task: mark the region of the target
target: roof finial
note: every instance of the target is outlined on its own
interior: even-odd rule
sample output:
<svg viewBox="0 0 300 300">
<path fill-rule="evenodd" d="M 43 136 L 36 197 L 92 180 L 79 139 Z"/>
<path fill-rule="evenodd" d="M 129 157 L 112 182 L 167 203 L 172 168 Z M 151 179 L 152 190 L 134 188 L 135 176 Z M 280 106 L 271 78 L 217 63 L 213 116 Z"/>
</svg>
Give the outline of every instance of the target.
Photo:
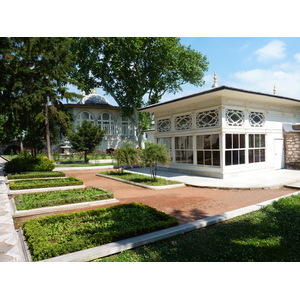
<svg viewBox="0 0 300 300">
<path fill-rule="evenodd" d="M 275 96 L 276 94 L 276 87 L 274 83 L 274 85 L 273 92 Z"/>
<path fill-rule="evenodd" d="M 214 78 L 214 85 L 213 83 L 212 88 L 218 87 L 217 80 L 218 76 L 217 78 L 216 73 L 214 70 L 214 75 L 213 80 Z"/>
</svg>

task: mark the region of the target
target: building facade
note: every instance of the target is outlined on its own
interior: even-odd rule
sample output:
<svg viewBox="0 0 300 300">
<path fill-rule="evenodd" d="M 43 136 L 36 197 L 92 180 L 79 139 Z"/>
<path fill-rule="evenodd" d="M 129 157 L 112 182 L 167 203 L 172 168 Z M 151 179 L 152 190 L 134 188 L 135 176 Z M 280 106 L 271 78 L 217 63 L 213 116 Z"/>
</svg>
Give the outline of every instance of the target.
<svg viewBox="0 0 300 300">
<path fill-rule="evenodd" d="M 237 176 L 242 172 L 257 172 L 261 170 L 271 170 L 285 168 L 286 146 L 284 125 L 300 123 L 300 100 L 269 94 L 260 93 L 223 86 L 206 91 L 170 101 L 149 106 L 140 110 L 154 113 L 155 129 L 154 137 L 157 143 L 166 145 L 172 157 L 171 168 L 185 173 L 218 178 L 227 178 L 233 176 Z"/>
</svg>

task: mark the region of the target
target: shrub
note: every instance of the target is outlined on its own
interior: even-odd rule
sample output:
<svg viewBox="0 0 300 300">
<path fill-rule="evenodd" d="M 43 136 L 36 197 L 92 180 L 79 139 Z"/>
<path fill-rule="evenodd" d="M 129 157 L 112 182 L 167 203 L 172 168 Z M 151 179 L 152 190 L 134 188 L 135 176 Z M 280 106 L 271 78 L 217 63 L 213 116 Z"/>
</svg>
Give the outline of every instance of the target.
<svg viewBox="0 0 300 300">
<path fill-rule="evenodd" d="M 30 157 L 18 157 L 14 158 L 10 161 L 5 164 L 5 169 L 7 173 L 19 173 L 23 172 L 40 171 L 51 171 L 53 170 L 55 166 L 52 160 L 51 160 L 46 157 L 34 157 L 28 156 Z"/>
<path fill-rule="evenodd" d="M 9 183 L 10 187 L 10 190 L 28 189 L 41 188 L 56 187 L 65 186 L 82 185 L 83 181 L 79 179 L 72 177 L 67 178 L 44 179 L 26 180 L 13 181 Z"/>
<path fill-rule="evenodd" d="M 158 230 L 178 225 L 177 219 L 148 206 L 138 203 L 132 203 L 128 204 L 123 204 L 110 207 L 72 213 L 66 213 L 32 219 L 25 221 L 23 227 L 25 237 L 33 260 L 36 261 L 72 252 L 90 248 Z"/>
</svg>

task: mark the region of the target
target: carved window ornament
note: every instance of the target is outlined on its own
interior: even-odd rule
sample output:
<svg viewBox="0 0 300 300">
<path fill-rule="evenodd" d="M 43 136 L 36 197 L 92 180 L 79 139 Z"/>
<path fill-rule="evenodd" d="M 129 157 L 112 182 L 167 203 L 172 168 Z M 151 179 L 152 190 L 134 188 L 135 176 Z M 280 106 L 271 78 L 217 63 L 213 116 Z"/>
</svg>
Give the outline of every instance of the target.
<svg viewBox="0 0 300 300">
<path fill-rule="evenodd" d="M 167 132 L 171 130 L 171 119 L 169 118 L 165 119 L 158 120 L 157 124 L 157 128 L 158 132 Z"/>
<path fill-rule="evenodd" d="M 244 112 L 240 110 L 230 109 L 226 109 L 226 121 L 229 126 L 242 126 L 244 122 L 245 118 Z"/>
<path fill-rule="evenodd" d="M 184 130 L 191 129 L 192 127 L 192 115 L 190 114 L 186 115 L 178 116 L 175 118 L 175 129 L 178 130 Z"/>
<path fill-rule="evenodd" d="M 263 112 L 257 112 L 251 111 L 249 114 L 249 118 L 250 126 L 255 127 L 262 127 L 264 125 L 265 121 L 265 116 Z"/>
<path fill-rule="evenodd" d="M 199 128 L 211 127 L 218 126 L 219 122 L 219 114 L 218 109 L 214 109 L 216 110 L 212 110 L 200 112 L 196 115 L 196 127 Z"/>
</svg>

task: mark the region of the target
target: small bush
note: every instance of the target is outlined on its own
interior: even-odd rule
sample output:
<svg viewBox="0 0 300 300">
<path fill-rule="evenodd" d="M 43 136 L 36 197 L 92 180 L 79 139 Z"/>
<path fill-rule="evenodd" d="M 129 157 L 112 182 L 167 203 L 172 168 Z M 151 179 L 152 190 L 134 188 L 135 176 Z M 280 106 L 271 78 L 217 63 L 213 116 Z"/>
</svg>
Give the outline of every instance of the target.
<svg viewBox="0 0 300 300">
<path fill-rule="evenodd" d="M 7 177 L 9 180 L 13 179 L 17 179 L 34 178 L 38 178 L 57 177 L 65 177 L 65 173 L 58 171 L 52 171 L 48 172 L 25 172 L 14 174 L 8 174 Z"/>
<path fill-rule="evenodd" d="M 14 158 L 10 161 L 5 164 L 5 171 L 8 173 L 19 173 L 23 172 L 42 171 L 52 171 L 55 167 L 55 166 L 52 160 L 51 160 L 46 157 L 34 157 L 28 156 L 30 157 L 18 157 Z"/>
<path fill-rule="evenodd" d="M 10 187 L 10 190 L 28 189 L 43 188 L 54 187 L 82 185 L 83 181 L 79 179 L 72 177 L 67 177 L 69 178 L 65 178 L 45 179 L 25 180 L 13 181 L 9 183 Z"/>
<path fill-rule="evenodd" d="M 72 213 L 66 213 L 32 219 L 25 221 L 23 227 L 25 237 L 33 260 L 37 261 L 60 255 L 93 247 L 143 234 L 162 229 L 178 225 L 178 220 L 175 218 L 148 206 L 138 203 L 132 203 L 128 204 L 123 204 L 110 207 Z"/>
</svg>

